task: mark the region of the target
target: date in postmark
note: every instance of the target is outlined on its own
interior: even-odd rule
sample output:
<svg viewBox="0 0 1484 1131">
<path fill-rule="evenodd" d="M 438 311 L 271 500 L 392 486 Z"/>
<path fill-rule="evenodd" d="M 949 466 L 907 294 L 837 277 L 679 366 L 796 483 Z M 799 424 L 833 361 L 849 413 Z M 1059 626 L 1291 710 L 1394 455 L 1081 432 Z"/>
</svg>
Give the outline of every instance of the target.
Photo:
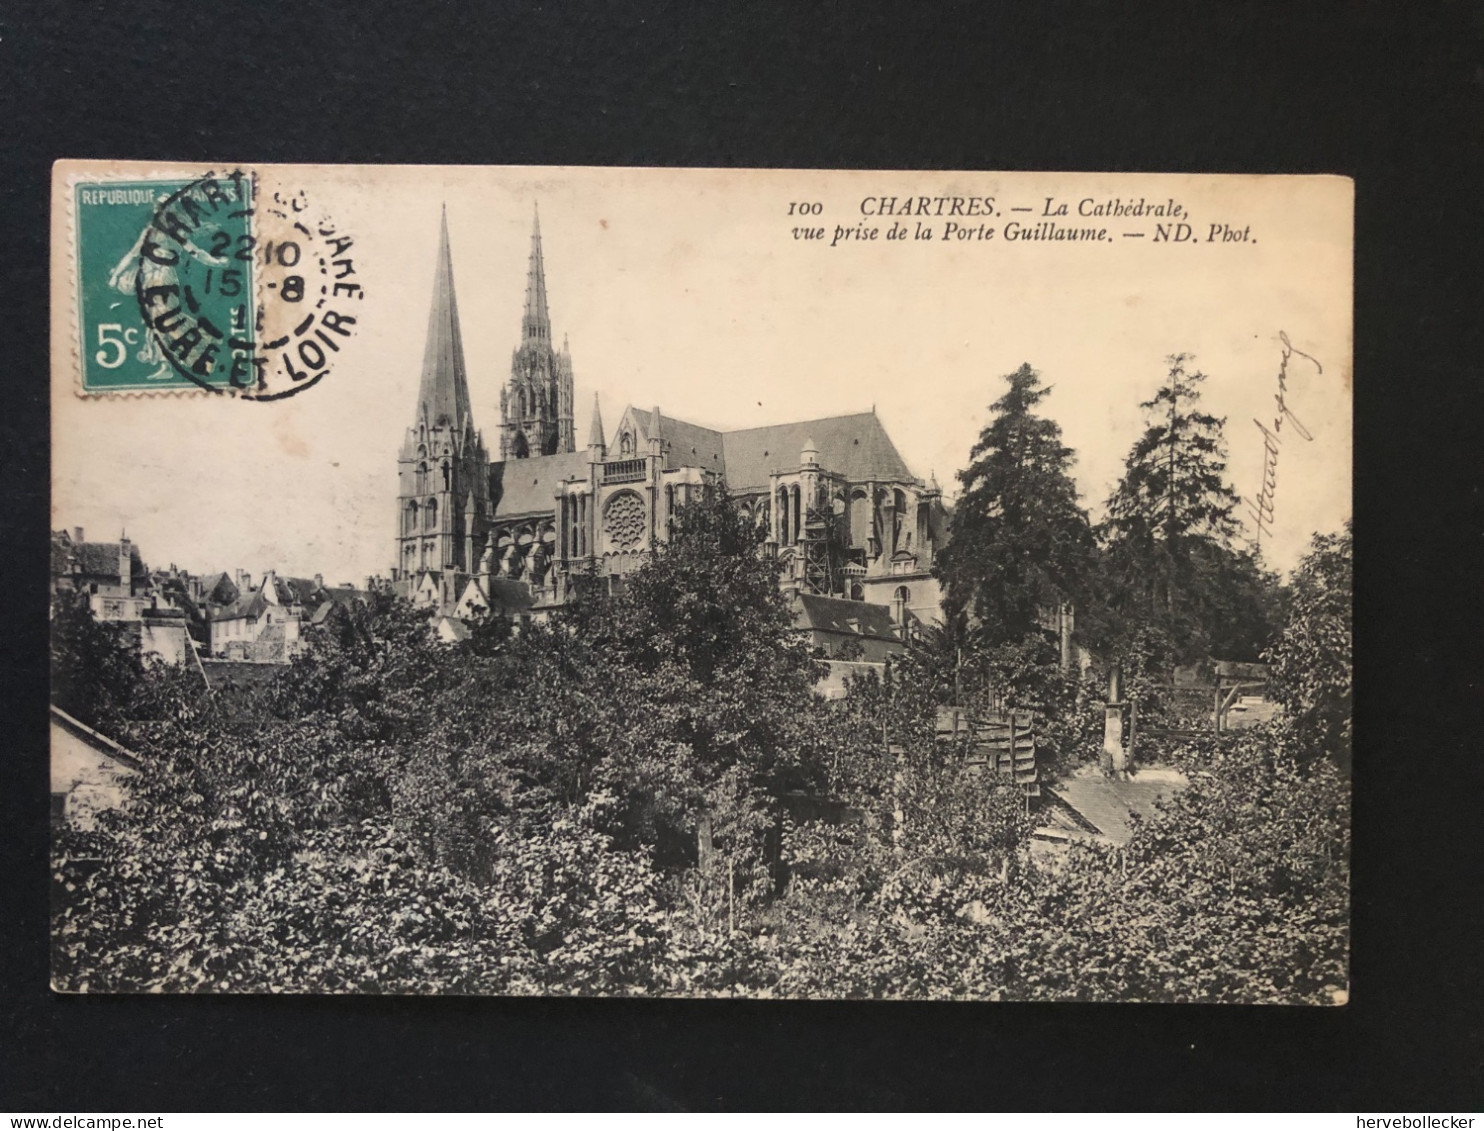
<svg viewBox="0 0 1484 1131">
<path fill-rule="evenodd" d="M 196 176 L 77 182 L 72 189 L 79 391 L 86 395 L 201 391 L 253 400 L 278 400 L 313 387 L 333 371 L 336 359 L 355 332 L 363 290 L 356 276 L 353 238 L 301 192 L 265 183 L 255 174 L 237 170 Z"/>
</svg>

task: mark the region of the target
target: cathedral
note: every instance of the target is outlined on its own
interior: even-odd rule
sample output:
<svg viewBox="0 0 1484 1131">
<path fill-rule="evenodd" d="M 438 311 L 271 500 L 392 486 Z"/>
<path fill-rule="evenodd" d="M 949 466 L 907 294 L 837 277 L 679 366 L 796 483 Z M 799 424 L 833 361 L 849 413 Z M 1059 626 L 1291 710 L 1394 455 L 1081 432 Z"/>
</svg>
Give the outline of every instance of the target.
<svg viewBox="0 0 1484 1131">
<path fill-rule="evenodd" d="M 572 578 L 590 572 L 616 580 L 640 566 L 652 548 L 668 539 L 677 510 L 710 484 L 723 484 L 759 531 L 763 550 L 781 561 L 781 582 L 809 623 L 855 624 L 851 602 L 887 608 L 898 631 L 940 620 L 940 592 L 930 567 L 947 534 L 947 518 L 938 484 L 913 476 L 874 411 L 749 429 L 718 431 L 633 406 L 625 409 L 611 434 L 604 429 L 595 395 L 582 448 L 576 444 L 573 364 L 567 342 L 554 346 L 539 221 L 533 227 L 520 336 L 500 398 L 499 453 L 494 461 L 473 420 L 445 213 L 442 224 L 417 404 L 398 457 L 395 591 L 460 621 L 492 609 L 540 616 L 565 601 Z"/>
</svg>

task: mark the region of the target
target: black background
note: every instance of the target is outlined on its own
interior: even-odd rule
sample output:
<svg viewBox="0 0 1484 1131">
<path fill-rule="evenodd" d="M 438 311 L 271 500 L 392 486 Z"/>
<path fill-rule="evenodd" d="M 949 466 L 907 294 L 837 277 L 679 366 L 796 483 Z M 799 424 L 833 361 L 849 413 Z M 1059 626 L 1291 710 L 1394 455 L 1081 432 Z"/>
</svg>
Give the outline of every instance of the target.
<svg viewBox="0 0 1484 1131">
<path fill-rule="evenodd" d="M 7 717 L 0 759 L 4 1030 L 0 1030 L 0 1110 L 130 1110 L 883 1107 L 1475 1110 L 1484 1091 L 1480 1001 L 1481 824 L 1479 487 L 1480 215 L 1484 10 L 1476 4 L 1095 4 L 629 5 L 249 4 L 32 4 L 0 11 L 0 135 L 4 145 L 0 392 L 1 698 Z M 51 161 L 62 157 L 301 162 L 389 162 L 1344 173 L 1357 178 L 1356 473 L 1358 695 L 1353 1000 L 1346 1009 L 865 1003 L 60 997 L 47 990 L 45 583 L 47 533 L 48 189 Z"/>
</svg>

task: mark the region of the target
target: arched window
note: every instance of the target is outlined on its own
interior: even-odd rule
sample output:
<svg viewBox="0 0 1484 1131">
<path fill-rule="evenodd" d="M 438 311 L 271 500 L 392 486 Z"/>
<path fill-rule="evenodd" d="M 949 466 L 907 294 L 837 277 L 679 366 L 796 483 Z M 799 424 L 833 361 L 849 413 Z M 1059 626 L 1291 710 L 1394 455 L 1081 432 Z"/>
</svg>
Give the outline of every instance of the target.
<svg viewBox="0 0 1484 1131">
<path fill-rule="evenodd" d="M 418 519 L 419 505 L 415 500 L 408 503 L 405 516 L 405 520 L 404 533 L 409 534 L 415 533 L 418 529 Z"/>
<path fill-rule="evenodd" d="M 910 589 L 906 586 L 899 586 L 894 592 L 893 609 L 894 618 L 899 625 L 905 626 L 907 621 L 907 613 L 910 596 Z"/>
<path fill-rule="evenodd" d="M 620 456 L 624 458 L 632 457 L 634 450 L 634 440 L 633 436 L 629 431 L 625 430 L 620 437 Z"/>
<path fill-rule="evenodd" d="M 798 542 L 800 538 L 802 529 L 801 492 L 799 485 L 793 485 L 792 490 L 792 542 Z"/>
<path fill-rule="evenodd" d="M 527 458 L 529 454 L 529 443 L 523 431 L 517 432 L 513 446 L 514 458 L 520 459 Z"/>
<path fill-rule="evenodd" d="M 850 591 L 850 599 L 856 601 L 864 601 L 864 591 L 862 586 L 858 583 L 852 583 Z"/>
<path fill-rule="evenodd" d="M 416 474 L 415 491 L 420 494 L 427 492 L 427 479 L 428 467 L 425 460 L 420 460 L 417 466 Z"/>
<path fill-rule="evenodd" d="M 787 544 L 789 540 L 789 500 L 788 487 L 779 487 L 777 508 L 778 518 L 778 537 L 780 545 Z"/>
<path fill-rule="evenodd" d="M 436 499 L 429 498 L 425 507 L 425 528 L 429 530 L 437 529 L 438 505 Z"/>
</svg>

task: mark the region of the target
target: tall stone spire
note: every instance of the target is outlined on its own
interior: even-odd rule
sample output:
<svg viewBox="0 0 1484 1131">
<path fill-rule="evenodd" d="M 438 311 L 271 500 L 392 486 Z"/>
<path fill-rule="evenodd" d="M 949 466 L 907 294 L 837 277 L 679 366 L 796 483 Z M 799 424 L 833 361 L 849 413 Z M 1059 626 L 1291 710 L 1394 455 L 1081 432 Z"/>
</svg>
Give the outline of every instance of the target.
<svg viewBox="0 0 1484 1131">
<path fill-rule="evenodd" d="M 565 339 L 560 353 L 555 349 L 548 303 L 538 210 L 533 220 L 525 302 L 521 320 L 521 339 L 512 356 L 511 376 L 501 396 L 501 460 L 514 459 L 576 451 L 572 362 Z"/>
<path fill-rule="evenodd" d="M 522 344 L 543 343 L 549 346 L 551 342 L 551 328 L 547 300 L 538 206 L 535 212 L 528 269 L 528 277 L 522 327 Z"/>
<path fill-rule="evenodd" d="M 449 610 L 460 595 L 460 579 L 488 538 L 489 459 L 482 437 L 474 426 L 454 283 L 446 209 L 442 215 L 426 343 L 415 416 L 406 433 L 398 458 L 395 578 L 412 586 L 423 574 L 437 575 L 437 603 Z"/>
<path fill-rule="evenodd" d="M 434 427 L 448 425 L 459 431 L 471 415 L 470 401 L 454 284 L 446 211 L 445 207 L 441 221 L 439 248 L 420 385 L 416 419 Z"/>
</svg>

